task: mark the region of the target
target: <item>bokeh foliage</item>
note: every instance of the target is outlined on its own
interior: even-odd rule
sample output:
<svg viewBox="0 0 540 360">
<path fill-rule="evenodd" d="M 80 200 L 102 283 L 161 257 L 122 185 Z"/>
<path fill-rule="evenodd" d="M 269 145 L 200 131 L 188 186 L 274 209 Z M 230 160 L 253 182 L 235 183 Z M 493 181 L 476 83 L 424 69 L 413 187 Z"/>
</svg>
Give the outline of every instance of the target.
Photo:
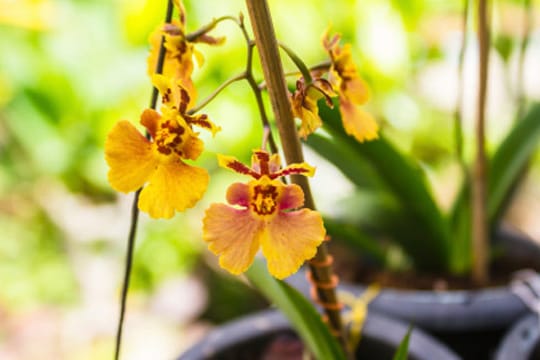
<svg viewBox="0 0 540 360">
<path fill-rule="evenodd" d="M 125 249 L 130 196 L 115 194 L 107 184 L 103 145 L 107 132 L 118 119 L 128 119 L 134 123 L 149 100 L 150 84 L 146 74 L 147 37 L 163 16 L 165 1 L 48 0 L 0 1 L 0 230 L 0 307 L 17 310 L 28 306 L 77 304 L 81 295 L 81 265 L 76 260 L 80 254 L 98 255 L 112 260 L 119 270 Z M 320 36 L 331 21 L 334 30 L 341 32 L 345 40 L 354 43 L 353 51 L 360 70 L 371 86 L 373 95 L 369 107 L 383 126 L 385 134 L 399 149 L 413 156 L 432 180 L 456 164 L 453 147 L 452 120 L 455 91 L 445 88 L 445 79 L 455 76 L 461 16 L 461 2 L 350 0 L 334 2 L 319 0 L 271 1 L 279 37 L 311 65 L 324 60 L 325 55 L 319 43 Z M 231 86 L 205 110 L 224 130 L 213 139 L 205 134 L 208 152 L 199 160 L 213 175 L 206 198 L 194 209 L 170 222 L 150 221 L 143 217 L 136 250 L 133 287 L 139 291 L 151 293 L 163 279 L 180 274 L 189 274 L 199 263 L 206 263 L 204 246 L 200 240 L 200 217 L 209 202 L 223 200 L 226 185 L 239 178 L 217 168 L 215 152 L 226 152 L 247 162 L 252 149 L 260 145 L 261 129 L 252 95 L 244 82 Z M 207 63 L 194 74 L 201 98 L 244 67 L 245 47 L 240 32 L 231 24 L 222 24 L 216 31 L 227 35 L 227 43 L 221 47 L 201 47 Z M 509 21 L 504 15 L 522 9 L 519 1 L 497 1 L 494 12 L 500 21 L 495 22 L 493 63 L 502 69 L 498 76 L 507 78 L 520 41 L 518 36 L 503 25 Z M 188 28 L 192 30 L 223 14 L 236 14 L 244 9 L 244 1 L 185 1 L 188 13 Z M 340 201 L 353 196 L 346 186 L 329 193 L 326 189 L 338 172 L 321 164 L 314 185 L 321 212 L 339 214 Z M 511 109 L 492 116 L 490 122 L 499 124 L 490 139 L 490 148 L 497 144 L 515 106 L 509 86 L 507 100 Z M 470 157 L 471 132 L 465 132 L 466 156 Z M 88 209 L 102 217 L 88 217 Z M 292 64 L 285 59 L 285 68 L 293 70 Z M 440 98 L 438 102 L 429 96 L 430 91 Z"/>
</svg>

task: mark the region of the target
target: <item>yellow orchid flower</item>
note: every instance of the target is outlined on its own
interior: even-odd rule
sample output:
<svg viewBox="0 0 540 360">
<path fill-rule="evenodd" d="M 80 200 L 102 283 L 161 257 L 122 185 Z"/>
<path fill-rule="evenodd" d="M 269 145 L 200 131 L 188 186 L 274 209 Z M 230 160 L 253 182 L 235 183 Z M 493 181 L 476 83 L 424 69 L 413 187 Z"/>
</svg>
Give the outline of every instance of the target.
<svg viewBox="0 0 540 360">
<path fill-rule="evenodd" d="M 311 84 L 306 85 L 304 78 L 300 78 L 296 84 L 296 90 L 291 96 L 291 100 L 293 115 L 301 120 L 301 125 L 298 133 L 299 137 L 305 139 L 318 128 L 322 126 L 322 121 L 319 116 L 317 102 L 320 98 L 324 96 L 328 106 L 332 107 L 333 105 L 331 97 L 336 95 L 331 85 L 327 80 L 320 78 L 315 79 Z"/>
<path fill-rule="evenodd" d="M 351 48 L 350 44 L 346 44 L 342 48 L 339 44 L 341 38 L 339 33 L 330 38 L 328 30 L 323 36 L 323 46 L 329 54 L 331 61 L 331 66 L 329 74 L 329 80 L 338 94 L 340 103 L 340 111 L 344 128 L 347 134 L 354 136 L 360 142 L 368 141 L 378 138 L 378 125 L 373 116 L 361 108 L 369 99 L 369 89 L 367 85 L 358 73 L 356 65 L 352 59 Z"/>
<path fill-rule="evenodd" d="M 219 156 L 219 165 L 249 176 L 254 179 L 247 183 L 233 183 L 227 191 L 227 200 L 230 205 L 222 204 L 213 204 L 207 209 L 203 222 L 203 238 L 208 244 L 209 249 L 219 257 L 220 266 L 233 274 L 241 274 L 250 267 L 259 248 L 266 258 L 269 271 L 275 278 L 282 279 L 296 272 L 303 262 L 313 257 L 318 247 L 324 239 L 326 233 L 321 216 L 318 212 L 308 209 L 295 210 L 303 206 L 304 196 L 302 189 L 296 185 L 285 185 L 278 178 L 290 174 L 313 175 L 314 168 L 304 163 L 290 165 L 280 170 L 279 155 L 272 155 L 262 150 L 254 150 L 251 168 L 232 157 Z"/>
<path fill-rule="evenodd" d="M 149 77 L 155 73 L 157 64 L 162 35 L 165 40 L 164 45 L 166 52 L 162 72 L 165 76 L 179 80 L 181 85 L 188 91 L 192 102 L 190 106 L 194 105 L 197 93 L 192 80 L 192 75 L 194 68 L 194 57 L 199 67 L 203 65 L 204 59 L 203 55 L 195 49 L 194 43 L 204 43 L 212 45 L 219 45 L 223 43 L 225 39 L 224 37 L 216 38 L 205 33 L 190 41 L 186 37 L 185 27 L 186 21 L 186 15 L 185 10 L 181 1 L 174 1 L 175 5 L 179 10 L 179 19 L 158 27 L 150 36 L 149 40 L 151 48 L 147 61 Z"/>
<path fill-rule="evenodd" d="M 110 169 L 108 175 L 109 182 L 115 190 L 126 193 L 135 191 L 147 183 L 140 194 L 138 206 L 141 210 L 148 213 L 152 218 L 171 218 L 175 211 L 181 211 L 194 206 L 203 195 L 208 185 L 209 177 L 205 169 L 185 164 L 184 159 L 196 160 L 203 150 L 204 144 L 186 121 L 176 112 L 170 112 L 163 116 L 151 109 L 147 109 L 142 113 L 140 122 L 147 130 L 151 137 L 152 141 L 144 137 L 132 124 L 125 120 L 117 123 L 109 133 L 105 145 L 105 157 Z"/>
</svg>

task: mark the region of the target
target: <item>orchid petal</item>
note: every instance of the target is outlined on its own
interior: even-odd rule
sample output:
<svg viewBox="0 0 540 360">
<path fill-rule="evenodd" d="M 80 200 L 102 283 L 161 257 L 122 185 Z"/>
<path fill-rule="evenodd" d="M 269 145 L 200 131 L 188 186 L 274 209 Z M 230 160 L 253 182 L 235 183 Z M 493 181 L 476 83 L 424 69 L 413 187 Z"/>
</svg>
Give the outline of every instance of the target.
<svg viewBox="0 0 540 360">
<path fill-rule="evenodd" d="M 261 245 L 262 251 L 267 260 L 267 265 L 270 273 L 278 279 L 282 279 L 296 272 L 303 262 L 314 257 L 318 247 L 324 239 L 326 233 L 324 228 L 322 219 L 319 213 L 308 209 L 285 213 L 281 213 L 268 223 L 267 229 L 261 237 Z"/>
<path fill-rule="evenodd" d="M 175 210 L 180 211 L 193 207 L 200 199 L 206 190 L 208 184 L 209 178 L 207 171 L 201 168 L 188 165 L 179 160 L 160 163 L 158 167 L 149 180 L 149 183 L 141 192 L 138 205 L 141 210 L 148 213 L 152 218 L 171 218 L 174 214 Z"/>
<path fill-rule="evenodd" d="M 210 251 L 219 256 L 219 265 L 233 274 L 240 274 L 247 270 L 252 263 L 255 255 L 259 248 L 259 240 L 262 223 L 254 219 L 250 214 L 249 210 L 239 210 L 223 204 L 212 204 L 206 211 L 203 221 L 203 240 L 208 243 L 208 247 Z"/>
<path fill-rule="evenodd" d="M 342 118 L 342 123 L 347 134 L 354 136 L 357 141 L 362 142 L 372 140 L 378 138 L 378 125 L 372 116 L 372 115 L 362 110 L 359 106 L 354 104 L 343 97 L 340 100 L 340 110 Z"/>
<path fill-rule="evenodd" d="M 126 193 L 137 190 L 145 183 L 155 170 L 157 162 L 152 153 L 151 143 L 128 121 L 119 121 L 112 129 L 108 135 L 105 145 L 105 157 L 110 169 L 108 174 L 108 178 L 111 185 L 115 190 Z"/>
</svg>

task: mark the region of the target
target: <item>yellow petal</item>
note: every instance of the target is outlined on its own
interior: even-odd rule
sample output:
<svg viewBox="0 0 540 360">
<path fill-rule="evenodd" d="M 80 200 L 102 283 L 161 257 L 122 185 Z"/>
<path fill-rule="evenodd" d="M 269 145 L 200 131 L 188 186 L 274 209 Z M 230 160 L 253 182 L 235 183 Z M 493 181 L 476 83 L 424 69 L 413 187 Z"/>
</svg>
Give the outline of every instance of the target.
<svg viewBox="0 0 540 360">
<path fill-rule="evenodd" d="M 348 101 L 342 97 L 340 100 L 340 109 L 343 125 L 346 133 L 355 137 L 357 141 L 362 142 L 372 140 L 378 138 L 378 130 L 379 128 L 377 123 L 372 116 L 372 115 L 364 111 L 359 106 Z"/>
<path fill-rule="evenodd" d="M 206 190 L 208 184 L 209 178 L 207 171 L 201 168 L 188 165 L 179 160 L 175 160 L 167 162 L 161 162 L 156 170 L 149 180 L 149 183 L 141 192 L 138 205 L 141 210 L 148 213 L 152 218 L 171 218 L 175 211 L 183 211 L 194 206 L 200 199 Z"/>
<path fill-rule="evenodd" d="M 227 168 L 234 171 L 238 173 L 252 176 L 257 177 L 258 175 L 257 173 L 234 157 L 218 154 L 218 163 L 220 167 Z"/>
<path fill-rule="evenodd" d="M 257 221 L 249 215 L 249 210 L 239 210 L 223 204 L 212 204 L 206 211 L 203 221 L 203 240 L 208 243 L 208 247 L 210 251 L 219 256 L 219 265 L 233 274 L 240 274 L 247 270 L 252 263 L 255 255 L 259 248 L 259 238 L 261 230 L 261 222 Z"/>
<path fill-rule="evenodd" d="M 271 174 L 277 172 L 281 167 L 281 160 L 279 154 L 275 153 L 276 154 L 272 154 L 269 161 L 269 171 Z"/>
<path fill-rule="evenodd" d="M 196 160 L 200 155 L 204 149 L 204 142 L 198 138 L 198 136 L 194 133 L 186 139 L 186 143 L 183 150 L 184 151 L 184 155 L 186 159 Z"/>
<path fill-rule="evenodd" d="M 306 260 L 313 258 L 316 253 L 317 248 L 323 241 L 326 233 L 321 216 L 318 212 L 307 209 L 285 213 L 281 213 L 268 223 L 267 229 L 265 233 L 261 238 L 261 243 L 262 251 L 267 260 L 267 265 L 270 273 L 278 279 L 282 279 L 295 273 Z"/>
<path fill-rule="evenodd" d="M 141 115 L 140 122 L 143 126 L 145 126 L 150 135 L 154 138 L 156 137 L 157 130 L 158 128 L 158 124 L 161 117 L 161 115 L 154 110 L 152 109 L 145 109 Z"/>
<path fill-rule="evenodd" d="M 301 187 L 295 184 L 291 184 L 284 187 L 282 191 L 282 194 L 279 201 L 279 207 L 281 210 L 285 210 L 297 208 L 301 207 L 304 203 L 304 194 Z"/>
<path fill-rule="evenodd" d="M 185 115 L 186 121 L 190 124 L 195 125 L 208 130 L 211 131 L 213 137 L 216 133 L 221 130 L 221 127 L 216 125 L 210 120 L 206 114 L 200 114 L 198 115 L 189 116 L 191 115 Z"/>
<path fill-rule="evenodd" d="M 312 166 L 306 163 L 294 163 L 296 164 L 291 164 L 280 170 L 272 174 L 272 179 L 279 177 L 295 174 L 299 175 L 308 176 L 313 176 L 315 172 L 315 167 Z"/>
<path fill-rule="evenodd" d="M 322 126 L 322 121 L 318 114 L 318 110 L 317 106 L 314 110 L 310 110 L 306 108 L 302 108 L 300 114 L 296 113 L 295 115 L 301 119 L 301 124 L 298 133 L 299 137 L 305 140 L 308 135 L 312 134 L 316 130 Z"/>
<path fill-rule="evenodd" d="M 354 77 L 354 78 L 347 80 L 342 83 L 345 88 L 342 94 L 355 104 L 360 105 L 364 104 L 368 101 L 370 96 L 369 92 L 369 88 L 365 82 L 358 76 Z"/>
<path fill-rule="evenodd" d="M 145 183 L 155 170 L 157 162 L 152 153 L 151 144 L 147 139 L 138 132 L 136 128 L 127 121 L 119 121 L 112 129 L 108 135 L 105 145 L 105 157 L 110 169 L 108 174 L 108 178 L 111 185 L 115 190 L 126 193 L 137 190 Z"/>
<path fill-rule="evenodd" d="M 246 207 L 250 206 L 249 205 L 249 185 L 242 183 L 233 183 L 227 190 L 226 198 L 228 202 L 232 205 L 238 205 Z"/>
</svg>

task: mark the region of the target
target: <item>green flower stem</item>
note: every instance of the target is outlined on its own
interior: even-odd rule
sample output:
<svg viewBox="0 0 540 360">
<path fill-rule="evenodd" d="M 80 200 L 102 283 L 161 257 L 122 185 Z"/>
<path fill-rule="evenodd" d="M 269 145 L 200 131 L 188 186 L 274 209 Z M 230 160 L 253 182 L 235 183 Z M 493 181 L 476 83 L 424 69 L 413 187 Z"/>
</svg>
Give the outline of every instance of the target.
<svg viewBox="0 0 540 360">
<path fill-rule="evenodd" d="M 318 71 L 328 71 L 331 66 L 331 65 L 330 61 L 325 61 L 318 64 L 309 67 L 309 72 Z M 303 73 L 299 71 L 291 71 L 284 73 L 285 77 L 296 76 L 300 75 Z M 258 85 L 259 89 L 266 89 L 266 84 L 264 81 L 259 84 Z"/>
<path fill-rule="evenodd" d="M 237 81 L 241 80 L 246 79 L 246 71 L 236 75 L 230 78 L 223 83 L 217 88 L 207 97 L 199 104 L 195 107 L 189 110 L 188 114 L 192 115 L 203 109 L 209 103 L 222 91 L 231 84 Z"/>
<path fill-rule="evenodd" d="M 487 201 L 486 193 L 487 175 L 487 163 L 485 145 L 485 109 L 487 89 L 488 60 L 489 50 L 489 42 L 488 7 L 487 0 L 479 0 L 478 5 L 478 36 L 480 60 L 479 63 L 479 88 L 477 112 L 476 135 L 476 152 L 472 182 L 472 230 L 473 262 L 472 275 L 473 281 L 481 285 L 487 283 L 489 275 L 488 272 L 488 255 L 489 251 L 488 240 Z"/>
<path fill-rule="evenodd" d="M 253 50 L 255 46 L 248 33 L 243 20 L 243 16 L 241 16 L 239 25 L 242 31 L 247 47 L 246 74 L 246 78 L 254 94 L 262 123 L 265 128 L 268 132 L 266 139 L 268 140 L 271 152 L 275 154 L 278 153 L 278 149 L 274 139 L 269 121 L 266 112 L 262 96 L 262 91 L 259 87 L 253 73 Z"/>
<path fill-rule="evenodd" d="M 458 85 L 456 107 L 454 113 L 454 142 L 457 160 L 458 161 L 464 178 L 468 178 L 468 173 L 467 166 L 464 159 L 463 152 L 463 124 L 461 110 L 463 104 L 464 86 L 464 82 L 463 69 L 465 52 L 467 40 L 467 28 L 469 17 L 469 0 L 464 0 L 462 16 L 462 31 L 461 44 L 458 59 L 458 72 L 457 70 Z"/>
<path fill-rule="evenodd" d="M 279 45 L 285 52 L 289 57 L 295 64 L 302 74 L 305 80 L 307 86 L 313 82 L 310 72 L 308 68 L 303 61 L 299 58 L 295 52 L 284 44 L 283 43 L 279 43 Z"/>
<path fill-rule="evenodd" d="M 134 246 L 137 228 L 139 211 L 138 206 L 138 200 L 142 188 L 137 190 L 135 194 L 132 206 L 130 230 L 129 230 L 127 251 L 125 263 L 125 267 L 121 298 L 121 304 L 119 317 L 115 345 L 115 354 L 114 359 L 118 360 L 120 355 L 121 346 L 126 305 L 128 291 L 133 260 Z"/>
<path fill-rule="evenodd" d="M 530 36 L 532 25 L 534 21 L 534 13 L 531 4 L 531 0 L 524 0 L 523 3 L 524 16 L 523 23 L 523 34 L 521 44 L 519 50 L 518 72 L 517 76 L 516 93 L 516 98 L 518 109 L 516 120 L 518 121 L 523 118 L 525 107 L 525 98 L 523 84 L 523 74 L 525 54 L 530 40 Z"/>
<path fill-rule="evenodd" d="M 239 21 L 236 17 L 232 16 L 223 16 L 216 19 L 214 19 L 208 24 L 204 26 L 193 32 L 186 35 L 186 39 L 189 43 L 194 41 L 201 36 L 212 30 L 221 22 L 229 20 L 234 22 L 238 24 L 240 22 Z"/>
<path fill-rule="evenodd" d="M 255 42 L 257 46 L 270 98 L 287 164 L 303 162 L 303 155 L 301 145 L 297 134 L 291 107 L 287 94 L 287 89 L 283 70 L 279 55 L 279 51 L 268 5 L 266 0 L 246 0 L 247 6 L 255 37 Z M 346 350 L 343 332 L 343 328 L 340 310 L 325 309 L 331 327 Z M 314 203 L 307 178 L 303 176 L 292 176 L 292 182 L 299 185 L 303 189 L 305 197 L 305 204 L 307 208 L 315 209 Z M 310 265 L 314 281 L 322 283 L 331 283 L 333 276 L 331 267 L 315 267 Z M 338 304 L 335 289 L 324 289 L 318 288 L 318 296 L 322 302 Z M 314 260 L 323 264 L 328 258 L 326 244 L 322 243 L 318 250 Z"/>
<path fill-rule="evenodd" d="M 123 278 L 120 306 L 120 310 L 115 341 L 115 350 L 114 359 L 117 360 L 120 358 L 123 330 L 127 299 L 130 282 L 131 272 L 133 260 L 134 247 L 136 236 L 139 212 L 138 205 L 139 196 L 142 188 L 136 191 L 133 199 L 130 228 L 127 241 L 127 252 L 125 261 L 124 280 Z M 166 50 L 164 46 L 164 37 L 162 36 L 156 69 L 156 73 L 160 74 L 162 73 Z M 172 0 L 168 0 L 165 18 L 165 22 L 171 22 L 174 7 Z M 151 96 L 150 105 L 151 109 L 156 109 L 158 94 L 158 89 L 153 87 Z M 145 137 L 149 138 L 149 133 L 147 132 Z"/>
</svg>

